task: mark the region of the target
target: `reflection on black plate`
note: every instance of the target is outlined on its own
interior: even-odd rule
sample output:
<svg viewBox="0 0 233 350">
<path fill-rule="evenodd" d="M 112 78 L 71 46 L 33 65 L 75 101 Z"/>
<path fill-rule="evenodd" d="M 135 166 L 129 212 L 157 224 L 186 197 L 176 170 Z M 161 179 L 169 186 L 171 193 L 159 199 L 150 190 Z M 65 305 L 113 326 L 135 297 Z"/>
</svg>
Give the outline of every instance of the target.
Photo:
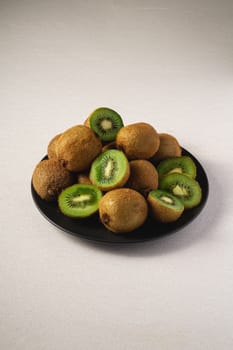
<svg viewBox="0 0 233 350">
<path fill-rule="evenodd" d="M 45 216 L 46 219 L 59 228 L 66 232 L 79 237 L 94 241 L 109 243 L 133 243 L 146 241 L 158 238 L 175 232 L 191 222 L 202 210 L 206 202 L 208 195 L 208 180 L 205 172 L 199 161 L 194 156 L 184 149 L 182 149 L 182 154 L 190 156 L 194 161 L 197 167 L 197 181 L 199 182 L 202 189 L 202 201 L 198 206 L 190 210 L 186 210 L 176 222 L 168 224 L 164 224 L 158 223 L 149 217 L 144 225 L 135 231 L 125 234 L 115 234 L 109 231 L 103 226 L 99 220 L 98 215 L 86 219 L 78 220 L 69 218 L 63 215 L 59 210 L 56 202 L 51 203 L 43 200 L 38 196 L 31 185 L 31 190 L 33 199 L 41 214 Z"/>
</svg>

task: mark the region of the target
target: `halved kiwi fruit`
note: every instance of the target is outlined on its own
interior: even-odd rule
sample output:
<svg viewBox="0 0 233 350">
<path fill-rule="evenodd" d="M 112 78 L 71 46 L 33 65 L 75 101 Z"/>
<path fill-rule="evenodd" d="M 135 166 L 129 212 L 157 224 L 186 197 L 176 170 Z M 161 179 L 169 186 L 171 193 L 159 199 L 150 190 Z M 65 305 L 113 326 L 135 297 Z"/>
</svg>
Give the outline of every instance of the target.
<svg viewBox="0 0 233 350">
<path fill-rule="evenodd" d="M 76 218 L 83 218 L 88 217 L 98 211 L 99 206 L 99 202 L 102 197 L 102 193 L 99 189 L 92 185 L 84 184 L 75 184 L 69 187 L 68 187 L 62 191 L 58 198 L 58 204 L 60 209 L 63 214 L 69 217 Z"/>
<path fill-rule="evenodd" d="M 159 189 L 161 189 L 169 192 L 176 196 L 181 200 L 184 205 L 184 209 L 189 209 L 194 207 L 198 205 L 200 203 L 202 196 L 202 191 L 200 186 L 198 182 L 189 176 L 183 174 L 177 173 L 171 173 L 161 178 L 159 185 Z"/>
<path fill-rule="evenodd" d="M 126 183 L 128 179 L 130 174 L 130 170 L 129 163 L 124 153 L 118 150 L 112 149 L 102 153 L 96 158 L 92 164 L 90 172 L 90 178 L 91 182 L 99 188 L 104 191 L 108 191 L 116 188 L 121 187 Z"/>
<path fill-rule="evenodd" d="M 182 202 L 176 197 L 170 193 L 162 190 L 156 189 L 157 190 L 152 190 L 149 194 L 147 198 L 152 216 L 158 221 L 165 223 L 172 222 L 176 221 L 181 215 L 182 214 L 184 210 L 184 206 Z"/>
<path fill-rule="evenodd" d="M 89 124 L 90 124 L 90 128 L 97 134 L 102 141 L 114 141 L 118 132 L 123 126 L 123 122 L 121 116 L 115 111 L 109 108 L 105 107 L 101 107 L 93 111 L 88 118 Z"/>
<path fill-rule="evenodd" d="M 168 158 L 162 161 L 158 164 L 157 169 L 159 176 L 159 178 L 161 178 L 165 175 L 172 173 L 178 173 L 185 174 L 193 178 L 197 177 L 196 176 L 196 166 L 193 160 L 188 156 L 181 156 L 179 157 L 174 157 Z"/>
</svg>

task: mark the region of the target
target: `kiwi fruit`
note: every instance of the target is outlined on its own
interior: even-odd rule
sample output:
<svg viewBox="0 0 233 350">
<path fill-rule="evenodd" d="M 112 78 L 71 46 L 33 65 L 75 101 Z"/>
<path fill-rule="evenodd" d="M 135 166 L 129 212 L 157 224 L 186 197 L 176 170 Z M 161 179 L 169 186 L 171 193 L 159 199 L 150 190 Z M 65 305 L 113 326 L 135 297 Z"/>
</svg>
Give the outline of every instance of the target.
<svg viewBox="0 0 233 350">
<path fill-rule="evenodd" d="M 117 149 L 116 144 L 116 142 L 114 141 L 111 142 L 106 144 L 102 147 L 102 152 L 104 152 L 110 149 Z"/>
<path fill-rule="evenodd" d="M 123 126 L 123 122 L 121 116 L 115 111 L 109 108 L 105 107 L 101 107 L 93 111 L 85 122 L 90 124 L 90 128 L 97 134 L 102 141 L 114 141 L 118 132 Z"/>
<path fill-rule="evenodd" d="M 43 199 L 47 201 L 52 201 L 56 200 L 60 192 L 65 188 L 73 184 L 74 180 L 73 174 L 70 173 L 64 166 L 63 162 L 55 159 L 45 159 L 38 163 L 33 171 L 32 182 L 34 189 L 39 196 Z"/>
<path fill-rule="evenodd" d="M 47 150 L 47 154 L 49 159 L 57 159 L 56 147 L 58 138 L 61 136 L 61 132 L 60 134 L 55 135 L 51 140 L 48 145 Z"/>
<path fill-rule="evenodd" d="M 149 194 L 147 198 L 149 205 L 150 212 L 155 219 L 160 222 L 167 223 L 176 221 L 182 214 L 184 210 L 184 206 L 182 202 L 176 197 L 170 193 L 162 190 L 156 189 L 157 190 L 152 190 Z"/>
<path fill-rule="evenodd" d="M 101 199 L 99 205 L 99 211 L 100 219 L 104 226 L 109 230 L 115 233 L 123 233 L 130 232 L 140 227 L 145 221 L 147 217 L 148 213 L 148 206 L 145 198 L 138 192 L 132 189 L 126 188 L 120 188 L 107 192 Z"/>
<path fill-rule="evenodd" d="M 89 177 L 92 183 L 99 188 L 104 191 L 108 191 L 115 188 L 122 187 L 126 183 L 128 179 L 130 174 L 130 170 L 129 163 L 125 155 L 122 151 L 112 149 L 104 152 L 99 155 L 92 163 Z"/>
<path fill-rule="evenodd" d="M 92 184 L 89 178 L 89 173 L 85 172 L 81 173 L 78 173 L 77 176 L 77 183 L 80 184 Z"/>
<path fill-rule="evenodd" d="M 58 198 L 58 204 L 60 209 L 63 214 L 69 217 L 74 218 L 85 218 L 90 216 L 98 211 L 99 206 L 99 202 L 102 196 L 102 192 L 99 189 L 92 185 L 86 184 L 75 184 L 64 189 L 61 193 Z"/>
<path fill-rule="evenodd" d="M 156 152 L 158 150 L 160 141 L 159 136 L 157 132 L 150 124 L 140 122 L 138 123 L 130 124 L 120 129 L 117 135 L 116 140 L 117 148 L 123 151 L 126 155 L 129 160 L 140 159 L 148 159 L 152 157 Z"/>
<path fill-rule="evenodd" d="M 156 168 L 147 160 L 133 160 L 129 162 L 130 168 L 130 176 L 127 182 L 126 187 L 131 188 L 138 191 L 142 194 L 146 196 L 153 189 L 157 189 L 158 185 L 158 174 Z"/>
<path fill-rule="evenodd" d="M 168 158 L 162 161 L 157 165 L 157 169 L 159 176 L 159 178 L 161 178 L 165 175 L 171 173 L 178 173 L 185 174 L 193 178 L 197 177 L 196 176 L 196 166 L 193 160 L 188 156 L 181 156 L 179 157 L 174 157 Z"/>
<path fill-rule="evenodd" d="M 90 166 L 92 162 L 96 157 L 102 150 L 102 145 L 100 140 L 93 131 L 89 128 L 83 125 L 79 125 L 72 127 L 62 133 L 62 135 L 58 138 L 56 148 L 56 152 L 58 159 L 61 159 L 65 161 L 65 165 L 67 169 L 73 172 L 79 172 L 87 170 Z"/>
<path fill-rule="evenodd" d="M 169 134 L 165 133 L 159 133 L 160 143 L 159 147 L 157 151 L 150 160 L 151 161 L 155 164 L 156 164 L 162 160 L 172 157 L 180 157 L 182 153 L 182 150 L 176 138 L 173 136 Z"/>
<path fill-rule="evenodd" d="M 159 185 L 159 189 L 167 191 L 176 196 L 181 200 L 184 205 L 184 209 L 190 209 L 196 206 L 200 203 L 202 196 L 202 191 L 200 186 L 198 182 L 194 179 L 184 174 L 178 173 L 171 173 L 161 178 Z"/>
<path fill-rule="evenodd" d="M 87 117 L 84 122 L 84 125 L 90 128 L 90 117 Z"/>
</svg>

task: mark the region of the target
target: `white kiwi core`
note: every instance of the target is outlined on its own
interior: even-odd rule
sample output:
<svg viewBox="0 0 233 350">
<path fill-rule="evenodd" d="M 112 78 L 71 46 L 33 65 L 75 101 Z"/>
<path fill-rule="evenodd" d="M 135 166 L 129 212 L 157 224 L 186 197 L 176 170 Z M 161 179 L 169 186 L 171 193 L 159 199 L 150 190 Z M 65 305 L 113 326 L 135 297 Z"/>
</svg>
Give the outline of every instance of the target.
<svg viewBox="0 0 233 350">
<path fill-rule="evenodd" d="M 91 200 L 91 196 L 88 194 L 83 194 L 78 196 L 77 196 L 72 199 L 72 200 L 74 203 L 78 203 Z"/>
<path fill-rule="evenodd" d="M 166 203 L 169 204 L 173 204 L 173 200 L 170 198 L 166 196 L 161 196 L 160 199 Z"/>
<path fill-rule="evenodd" d="M 173 191 L 172 189 L 174 195 L 183 196 L 187 196 L 189 194 L 187 190 L 185 188 L 178 185 L 176 185 L 173 189 Z"/>
<path fill-rule="evenodd" d="M 110 130 L 112 128 L 112 124 L 111 120 L 107 120 L 105 119 L 101 121 L 101 126 L 103 129 L 104 130 Z"/>
<path fill-rule="evenodd" d="M 170 173 L 168 174 L 173 173 L 183 173 L 182 168 L 178 167 L 176 168 L 175 168 L 168 172 Z"/>
<path fill-rule="evenodd" d="M 106 166 L 104 170 L 104 175 L 107 179 L 108 178 L 111 176 L 112 172 L 112 171 L 114 167 L 113 161 L 110 159 L 109 159 Z"/>
</svg>

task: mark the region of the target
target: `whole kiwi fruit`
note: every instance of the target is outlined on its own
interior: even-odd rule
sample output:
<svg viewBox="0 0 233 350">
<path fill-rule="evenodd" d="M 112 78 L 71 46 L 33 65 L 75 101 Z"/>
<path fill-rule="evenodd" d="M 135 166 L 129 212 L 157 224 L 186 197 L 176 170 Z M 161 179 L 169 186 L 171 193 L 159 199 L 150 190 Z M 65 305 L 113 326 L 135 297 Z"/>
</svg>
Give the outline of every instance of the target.
<svg viewBox="0 0 233 350">
<path fill-rule="evenodd" d="M 78 173 L 77 176 L 77 183 L 80 184 L 92 184 L 89 178 L 89 174 L 88 172 L 84 172 L 82 173 Z"/>
<path fill-rule="evenodd" d="M 144 197 L 138 192 L 132 189 L 126 188 L 122 188 L 118 189 L 115 189 L 106 193 L 101 199 L 99 203 L 99 211 L 100 219 L 104 226 L 109 230 L 115 233 L 123 233 L 130 232 L 140 227 L 145 221 L 147 217 L 148 213 L 148 206 L 146 201 Z"/>
<path fill-rule="evenodd" d="M 150 124 L 142 122 L 131 124 L 125 126 L 120 129 L 116 137 L 117 148 L 123 151 L 126 155 L 129 160 L 138 159 L 148 159 L 152 157 L 156 152 L 158 150 L 160 141 L 159 136 L 157 132 Z"/>
<path fill-rule="evenodd" d="M 160 143 L 159 147 L 157 151 L 152 157 L 150 160 L 155 164 L 156 164 L 162 160 L 163 160 L 170 157 L 177 157 L 181 156 L 182 150 L 180 145 L 175 137 L 169 134 L 165 133 L 159 133 Z"/>
<path fill-rule="evenodd" d="M 43 199 L 47 201 L 51 201 L 56 200 L 61 191 L 68 186 L 72 185 L 74 181 L 73 173 L 72 175 L 64 166 L 63 162 L 55 159 L 46 159 L 39 162 L 36 166 L 33 172 L 32 178 L 32 182 L 34 189 L 39 196 Z"/>
<path fill-rule="evenodd" d="M 84 125 L 90 128 L 90 116 L 89 116 L 85 119 L 84 124 Z"/>
<path fill-rule="evenodd" d="M 103 152 L 104 152 L 111 149 L 116 149 L 117 148 L 116 143 L 117 142 L 113 141 L 108 143 L 104 145 L 103 144 L 102 151 Z"/>
<path fill-rule="evenodd" d="M 47 150 L 47 154 L 49 159 L 57 159 L 56 147 L 58 138 L 62 135 L 61 134 L 60 132 L 59 134 L 55 135 L 51 140 L 48 145 Z"/>
<path fill-rule="evenodd" d="M 101 151 L 102 147 L 101 141 L 91 129 L 83 125 L 79 125 L 72 127 L 62 133 L 62 135 L 58 138 L 56 148 L 56 152 L 58 159 L 64 160 L 66 168 L 71 171 L 76 172 L 80 172 L 88 169 L 92 162 Z"/>
<path fill-rule="evenodd" d="M 142 194 L 146 196 L 151 190 L 156 189 L 157 189 L 158 185 L 158 174 L 156 168 L 147 160 L 133 160 L 129 162 L 130 168 L 130 176 L 126 185 L 126 187 L 128 187 L 138 191 Z"/>
</svg>

